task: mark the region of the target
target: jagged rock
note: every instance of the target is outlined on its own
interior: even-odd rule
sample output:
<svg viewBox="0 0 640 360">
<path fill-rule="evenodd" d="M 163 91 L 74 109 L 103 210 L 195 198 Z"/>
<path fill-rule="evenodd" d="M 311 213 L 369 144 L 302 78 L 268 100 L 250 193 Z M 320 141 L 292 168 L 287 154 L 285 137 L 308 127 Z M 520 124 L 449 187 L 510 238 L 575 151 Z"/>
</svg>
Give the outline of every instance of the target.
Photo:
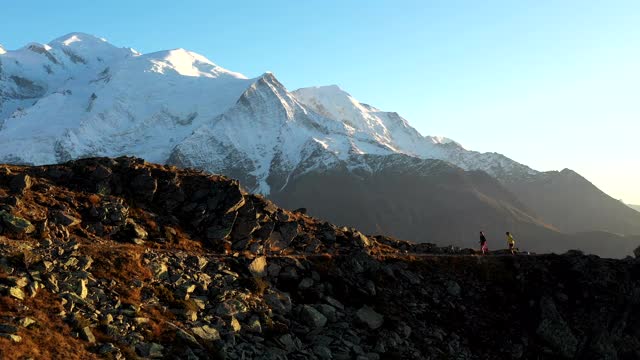
<svg viewBox="0 0 640 360">
<path fill-rule="evenodd" d="M 115 354 L 119 354 L 120 353 L 120 349 L 113 344 L 111 343 L 107 343 L 100 345 L 101 346 L 97 349 L 97 353 L 101 355 L 105 355 L 115 353 Z"/>
<path fill-rule="evenodd" d="M 294 222 L 287 222 L 279 224 L 275 230 L 271 234 L 269 238 L 267 243 L 271 251 L 280 251 L 288 247 L 298 234 L 299 232 L 299 226 L 297 222 L 293 221 Z"/>
<path fill-rule="evenodd" d="M 77 285 L 76 289 L 76 293 L 80 298 L 84 299 L 88 296 L 87 280 L 83 279 L 79 279 Z"/>
<path fill-rule="evenodd" d="M 19 300 L 24 300 L 25 296 L 25 294 L 22 289 L 16 286 L 9 288 L 9 295 Z"/>
<path fill-rule="evenodd" d="M 287 334 L 280 336 L 277 340 L 278 342 L 284 350 L 288 353 L 292 352 L 292 351 L 296 350 L 297 347 L 293 337 L 289 334 Z"/>
<path fill-rule="evenodd" d="M 149 173 L 145 173 L 135 176 L 132 181 L 130 185 L 135 194 L 140 197 L 144 199 L 149 200 L 153 199 L 153 197 L 157 189 L 157 180 Z"/>
<path fill-rule="evenodd" d="M 323 360 L 328 360 L 333 358 L 331 350 L 326 346 L 322 345 L 317 345 L 313 347 L 313 351 L 315 355 L 319 358 Z"/>
<path fill-rule="evenodd" d="M 640 246 L 638 247 L 634 250 L 634 254 L 636 258 L 640 259 Z"/>
<path fill-rule="evenodd" d="M 0 337 L 8 339 L 13 342 L 16 343 L 18 343 L 22 341 L 22 337 L 18 335 L 10 334 L 0 333 Z"/>
<path fill-rule="evenodd" d="M 35 230 L 35 226 L 31 224 L 28 220 L 11 214 L 4 210 L 0 210 L 0 220 L 2 223 L 4 231 L 8 232 L 13 235 L 20 236 L 33 233 Z"/>
<path fill-rule="evenodd" d="M 365 235 L 360 232 L 356 231 L 353 234 L 356 244 L 364 248 L 370 247 L 372 244 L 371 240 Z"/>
<path fill-rule="evenodd" d="M 231 233 L 237 217 L 237 212 L 232 212 L 220 217 L 217 217 L 213 223 L 206 230 L 206 236 L 210 243 L 214 245 L 219 241 L 227 238 Z"/>
<path fill-rule="evenodd" d="M 196 327 L 192 328 L 191 330 L 196 337 L 204 341 L 211 342 L 215 341 L 220 339 L 220 335 L 217 329 L 214 328 L 207 325 Z"/>
<path fill-rule="evenodd" d="M 245 329 L 250 332 L 257 334 L 261 334 L 262 332 L 262 325 L 259 318 L 256 316 L 252 316 L 245 324 L 244 329 Z"/>
<path fill-rule="evenodd" d="M 141 241 L 147 239 L 148 233 L 144 228 L 136 223 L 132 218 L 128 218 L 125 220 L 125 224 L 122 230 L 119 234 L 122 238 L 126 240 L 130 240 L 136 243 L 136 240 Z"/>
<path fill-rule="evenodd" d="M 325 302 L 333 307 L 338 309 L 340 310 L 344 310 L 344 306 L 342 303 L 335 299 L 329 296 L 326 296 L 324 299 Z"/>
<path fill-rule="evenodd" d="M 37 323 L 37 321 L 31 317 L 26 317 L 19 319 L 18 322 L 19 325 L 25 328 L 27 328 L 32 325 Z M 0 331 L 2 331 L 1 328 Z"/>
<path fill-rule="evenodd" d="M 208 265 L 208 261 L 205 257 L 201 256 L 194 255 L 187 257 L 185 264 L 188 266 L 196 269 L 201 270 L 206 267 L 207 263 Z"/>
<path fill-rule="evenodd" d="M 271 291 L 264 294 L 264 301 L 274 312 L 282 314 L 288 314 L 292 309 L 292 302 L 290 296 L 286 293 Z"/>
<path fill-rule="evenodd" d="M 365 325 L 369 328 L 373 330 L 377 329 L 382 325 L 384 321 L 384 317 L 378 313 L 368 306 L 365 305 L 356 312 L 356 316 L 359 322 Z"/>
<path fill-rule="evenodd" d="M 311 306 L 307 305 L 303 305 L 300 312 L 300 318 L 305 324 L 313 329 L 324 327 L 327 322 L 327 318 L 321 313 L 317 310 Z"/>
<path fill-rule="evenodd" d="M 254 277 L 261 278 L 266 276 L 267 261 L 265 256 L 261 256 L 254 259 L 249 265 L 249 270 L 252 274 Z"/>
<path fill-rule="evenodd" d="M 457 282 L 453 281 L 448 281 L 446 284 L 447 291 L 450 295 L 455 296 L 460 296 L 461 290 L 460 286 Z"/>
<path fill-rule="evenodd" d="M 0 324 L 0 333 L 12 334 L 16 334 L 18 331 L 18 327 L 8 324 Z"/>
<path fill-rule="evenodd" d="M 135 348 L 137 353 L 145 358 L 154 359 L 160 359 L 164 358 L 164 347 L 157 343 L 148 343 L 142 342 L 137 344 L 136 344 Z"/>
<path fill-rule="evenodd" d="M 328 320 L 330 322 L 335 322 L 337 318 L 336 314 L 336 310 L 333 306 L 325 304 L 318 304 L 320 305 L 316 305 L 316 309 L 322 313 Z"/>
<path fill-rule="evenodd" d="M 24 288 L 25 287 L 29 284 L 29 280 L 27 277 L 21 276 L 15 277 L 17 276 L 11 276 L 6 279 L 6 281 L 11 285 L 16 286 L 20 288 Z"/>
<path fill-rule="evenodd" d="M 80 337 L 84 340 L 90 343 L 95 343 L 96 341 L 96 339 L 90 327 L 88 326 L 84 326 L 80 331 Z"/>
<path fill-rule="evenodd" d="M 22 193 L 27 190 L 32 186 L 32 180 L 30 176 L 26 174 L 22 173 L 20 174 L 14 175 L 10 182 L 9 186 L 12 192 L 17 193 Z"/>
<path fill-rule="evenodd" d="M 94 171 L 92 172 L 91 177 L 96 180 L 104 180 L 110 177 L 113 173 L 111 169 L 105 166 L 101 165 L 97 165 Z"/>
<path fill-rule="evenodd" d="M 305 290 L 310 288 L 313 286 L 314 282 L 312 278 L 305 278 L 298 284 L 298 288 L 301 290 Z"/>
<path fill-rule="evenodd" d="M 66 212 L 58 210 L 53 212 L 52 213 L 51 217 L 55 223 L 65 226 L 69 227 L 74 226 L 80 224 L 82 220 L 70 215 Z"/>
<path fill-rule="evenodd" d="M 149 264 L 149 266 L 154 277 L 155 278 L 160 280 L 168 278 L 168 268 L 166 263 L 162 262 L 153 262 Z"/>
<path fill-rule="evenodd" d="M 540 301 L 540 305 L 541 321 L 537 328 L 536 333 L 550 345 L 566 358 L 573 358 L 577 350 L 578 342 L 571 330 L 559 313 L 553 301 L 550 297 L 543 297 Z"/>
</svg>

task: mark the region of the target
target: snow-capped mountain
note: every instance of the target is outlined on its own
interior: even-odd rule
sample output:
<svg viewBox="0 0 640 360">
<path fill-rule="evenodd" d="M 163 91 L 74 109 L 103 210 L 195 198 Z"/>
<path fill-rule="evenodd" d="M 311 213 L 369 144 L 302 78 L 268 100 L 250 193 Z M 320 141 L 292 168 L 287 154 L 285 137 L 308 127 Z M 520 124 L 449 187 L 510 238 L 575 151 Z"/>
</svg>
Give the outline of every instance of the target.
<svg viewBox="0 0 640 360">
<path fill-rule="evenodd" d="M 472 174 L 461 175 L 459 185 L 432 183 L 433 187 L 446 186 L 451 199 L 442 199 L 441 203 L 457 201 L 461 204 L 486 203 L 493 217 L 525 222 L 535 227 L 551 225 L 563 231 L 616 230 L 624 228 L 627 234 L 640 233 L 640 216 L 622 204 L 620 209 L 607 196 L 582 178 L 568 172 L 541 173 L 497 153 L 481 153 L 468 150 L 449 138 L 422 135 L 397 113 L 384 111 L 360 102 L 336 86 L 310 87 L 290 92 L 270 72 L 253 78 L 222 68 L 201 55 L 182 49 L 142 54 L 130 48 L 119 48 L 100 38 L 80 33 L 71 33 L 45 44 L 32 43 L 16 50 L 0 49 L 0 163 L 45 164 L 92 156 L 137 156 L 152 162 L 194 167 L 239 179 L 247 190 L 281 198 L 292 186 L 300 186 L 298 179 L 308 179 L 315 173 L 338 171 L 342 178 L 371 179 L 383 174 L 394 176 L 404 172 L 407 180 L 430 178 L 444 181 L 450 177 L 426 177 L 425 170 L 432 168 L 406 159 L 445 161 L 461 171 L 481 170 L 496 178 L 504 189 L 494 193 L 476 189 L 493 189 L 494 185 L 462 186 L 466 182 L 487 180 Z M 405 202 L 407 213 L 418 214 L 423 210 L 410 202 Z M 509 196 L 494 197 L 503 190 L 517 195 L 518 205 Z M 434 220 L 434 224 L 446 222 L 448 213 Z M 388 197 L 380 200 L 388 204 L 396 200 Z M 465 224 L 475 224 L 470 214 Z M 394 222 L 388 228 L 405 226 Z"/>
<path fill-rule="evenodd" d="M 68 159 L 90 156 L 136 155 L 155 162 L 170 162 L 198 167 L 209 171 L 238 174 L 249 189 L 268 194 L 272 187 L 282 188 L 289 177 L 355 154 L 382 154 L 402 153 L 423 158 L 443 159 L 466 169 L 482 169 L 496 176 L 515 173 L 532 174 L 536 172 L 497 154 L 481 154 L 466 150 L 450 139 L 421 135 L 396 113 L 384 112 L 359 102 L 336 86 L 308 88 L 290 92 L 270 73 L 252 79 L 222 68 L 200 55 L 181 49 L 143 54 L 129 48 L 118 48 L 99 38 L 81 33 L 72 33 L 45 44 L 32 43 L 18 50 L 3 52 L 0 60 L 0 161 L 37 164 L 60 162 Z"/>
</svg>

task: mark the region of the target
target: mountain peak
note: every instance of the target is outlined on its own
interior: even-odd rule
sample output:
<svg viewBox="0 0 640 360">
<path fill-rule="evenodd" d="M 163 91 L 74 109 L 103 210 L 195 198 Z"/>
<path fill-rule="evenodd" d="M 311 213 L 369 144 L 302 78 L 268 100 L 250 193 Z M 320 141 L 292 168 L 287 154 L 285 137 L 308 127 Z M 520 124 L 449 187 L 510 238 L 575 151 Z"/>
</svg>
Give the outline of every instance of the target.
<svg viewBox="0 0 640 360">
<path fill-rule="evenodd" d="M 168 70 L 174 71 L 180 75 L 194 77 L 208 77 L 212 78 L 223 77 L 231 77 L 241 79 L 247 78 L 242 74 L 231 71 L 221 67 L 202 55 L 182 48 L 176 48 L 176 49 L 160 51 L 143 55 L 142 58 L 152 62 L 152 72 L 164 73 Z"/>
<path fill-rule="evenodd" d="M 72 46 L 72 44 L 82 43 L 83 45 L 96 44 L 100 44 L 102 43 L 109 44 L 106 39 L 97 37 L 93 35 L 85 33 L 79 32 L 73 32 L 57 38 L 50 42 L 50 44 L 59 44 L 65 46 Z"/>
</svg>

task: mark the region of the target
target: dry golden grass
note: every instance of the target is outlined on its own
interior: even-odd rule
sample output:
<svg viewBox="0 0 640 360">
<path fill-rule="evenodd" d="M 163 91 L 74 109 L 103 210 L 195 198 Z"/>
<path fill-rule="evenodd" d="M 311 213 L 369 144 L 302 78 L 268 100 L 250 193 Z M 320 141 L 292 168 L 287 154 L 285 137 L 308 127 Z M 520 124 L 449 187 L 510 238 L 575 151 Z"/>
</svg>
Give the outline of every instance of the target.
<svg viewBox="0 0 640 360">
<path fill-rule="evenodd" d="M 139 304 L 140 300 L 140 287 L 131 287 L 131 280 L 138 280 L 142 282 L 148 281 L 151 277 L 151 272 L 142 262 L 142 257 L 145 248 L 141 246 L 129 244 L 119 244 L 108 247 L 102 247 L 95 245 L 86 245 L 83 250 L 95 260 L 91 271 L 96 278 L 101 278 L 115 281 L 115 290 L 120 296 L 120 300 L 126 304 Z"/>
<path fill-rule="evenodd" d="M 27 329 L 21 328 L 17 334 L 22 337 L 21 343 L 14 343 L 7 339 L 0 338 L 0 359 L 13 360 L 32 358 L 41 360 L 58 359 L 80 360 L 89 359 L 97 359 L 98 357 L 86 350 L 89 344 L 72 336 L 70 327 L 64 323 L 58 314 L 62 311 L 62 307 L 57 297 L 45 290 L 41 290 L 35 298 L 28 298 L 23 303 L 8 297 L 0 297 L 0 317 L 19 317 L 30 316 L 38 322 Z"/>
</svg>

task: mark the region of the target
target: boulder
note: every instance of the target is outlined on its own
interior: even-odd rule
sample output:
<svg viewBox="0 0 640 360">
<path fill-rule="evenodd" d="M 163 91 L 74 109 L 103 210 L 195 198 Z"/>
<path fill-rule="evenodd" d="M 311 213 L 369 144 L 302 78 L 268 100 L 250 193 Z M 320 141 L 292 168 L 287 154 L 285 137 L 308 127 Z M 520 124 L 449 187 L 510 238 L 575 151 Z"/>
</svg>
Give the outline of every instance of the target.
<svg viewBox="0 0 640 360">
<path fill-rule="evenodd" d="M 14 215 L 4 210 L 0 210 L 0 223 L 1 221 L 5 232 L 7 232 L 13 235 L 20 236 L 33 233 L 36 227 L 27 220 L 20 217 Z"/>
<path fill-rule="evenodd" d="M 321 313 L 313 307 L 308 305 L 303 305 L 300 312 L 300 318 L 303 323 L 313 329 L 324 327 L 326 324 L 328 319 Z"/>
<path fill-rule="evenodd" d="M 12 192 L 20 194 L 29 189 L 32 185 L 32 181 L 30 176 L 26 174 L 22 173 L 23 174 L 18 174 L 13 177 L 10 182 L 9 187 Z"/>
<path fill-rule="evenodd" d="M 378 313 L 368 306 L 365 305 L 356 312 L 356 317 L 358 321 L 362 324 L 366 325 L 370 329 L 375 330 L 382 326 L 384 319 L 383 315 Z"/>
</svg>

